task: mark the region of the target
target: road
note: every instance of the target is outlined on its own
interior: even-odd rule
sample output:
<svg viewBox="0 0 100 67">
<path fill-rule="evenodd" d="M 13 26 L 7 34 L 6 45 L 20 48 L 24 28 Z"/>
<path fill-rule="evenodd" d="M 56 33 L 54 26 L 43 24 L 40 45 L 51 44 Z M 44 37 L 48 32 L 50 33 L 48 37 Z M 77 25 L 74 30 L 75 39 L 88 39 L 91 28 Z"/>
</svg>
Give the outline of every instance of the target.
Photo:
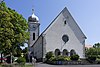
<svg viewBox="0 0 100 67">
<path fill-rule="evenodd" d="M 36 62 L 35 67 L 100 67 L 100 65 L 50 65 L 42 63 L 37 63 Z"/>
</svg>

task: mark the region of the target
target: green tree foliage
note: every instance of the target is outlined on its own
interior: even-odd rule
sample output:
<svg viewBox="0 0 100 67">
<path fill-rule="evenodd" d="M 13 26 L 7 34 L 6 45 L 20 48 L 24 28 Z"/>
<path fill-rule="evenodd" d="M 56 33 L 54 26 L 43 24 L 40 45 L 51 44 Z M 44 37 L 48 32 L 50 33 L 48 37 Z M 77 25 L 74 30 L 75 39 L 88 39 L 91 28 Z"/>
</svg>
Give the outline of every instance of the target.
<svg viewBox="0 0 100 67">
<path fill-rule="evenodd" d="M 22 50 L 22 52 L 25 58 L 27 56 L 28 52 L 28 47 L 24 47 L 26 48 Z"/>
<path fill-rule="evenodd" d="M 17 62 L 17 63 L 21 64 L 25 64 L 26 61 L 24 57 L 20 57 L 16 60 Z"/>
<path fill-rule="evenodd" d="M 100 48 L 93 48 L 95 47 L 87 49 L 86 48 L 85 54 L 86 52 L 86 57 L 90 55 L 96 55 L 96 56 L 100 55 Z"/>
<path fill-rule="evenodd" d="M 95 61 L 97 57 L 95 56 L 97 55 L 89 55 L 88 58 L 88 60 L 93 61 Z"/>
<path fill-rule="evenodd" d="M 100 43 L 97 43 L 92 46 L 95 48 L 100 48 Z"/>
<path fill-rule="evenodd" d="M 75 54 L 73 55 L 72 55 L 70 59 L 76 61 L 79 59 L 79 55 Z"/>
<path fill-rule="evenodd" d="M 65 56 L 59 55 L 60 56 L 55 56 L 50 58 L 49 61 L 70 61 L 70 57 L 69 56 Z"/>
<path fill-rule="evenodd" d="M 19 47 L 20 46 L 22 46 L 29 38 L 29 33 L 27 32 L 28 26 L 27 22 L 23 16 L 19 14 L 14 10 L 13 11 L 10 7 L 9 9 L 4 2 L 1 2 L 0 5 L 0 51 L 6 52 L 7 50 L 8 54 L 10 52 L 15 53 Z"/>
<path fill-rule="evenodd" d="M 96 60 L 97 58 L 100 59 L 100 43 L 97 43 L 93 45 L 93 47 L 85 50 L 86 57 L 91 60 Z"/>
<path fill-rule="evenodd" d="M 23 53 L 27 54 L 28 52 L 28 47 L 24 47 L 26 48 L 22 50 L 22 54 Z"/>
<path fill-rule="evenodd" d="M 46 57 L 47 61 L 52 57 L 54 56 L 53 52 L 51 51 L 49 52 L 47 52 Z"/>
</svg>

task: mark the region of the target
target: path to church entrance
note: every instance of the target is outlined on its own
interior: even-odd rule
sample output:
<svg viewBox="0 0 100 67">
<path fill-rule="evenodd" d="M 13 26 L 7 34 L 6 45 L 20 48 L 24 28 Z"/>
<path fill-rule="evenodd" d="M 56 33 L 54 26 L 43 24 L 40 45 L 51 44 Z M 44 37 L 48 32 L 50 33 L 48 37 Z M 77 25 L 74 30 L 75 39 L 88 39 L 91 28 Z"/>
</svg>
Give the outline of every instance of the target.
<svg viewBox="0 0 100 67">
<path fill-rule="evenodd" d="M 36 63 L 35 67 L 100 67 L 100 65 L 51 65 L 40 63 Z"/>
</svg>

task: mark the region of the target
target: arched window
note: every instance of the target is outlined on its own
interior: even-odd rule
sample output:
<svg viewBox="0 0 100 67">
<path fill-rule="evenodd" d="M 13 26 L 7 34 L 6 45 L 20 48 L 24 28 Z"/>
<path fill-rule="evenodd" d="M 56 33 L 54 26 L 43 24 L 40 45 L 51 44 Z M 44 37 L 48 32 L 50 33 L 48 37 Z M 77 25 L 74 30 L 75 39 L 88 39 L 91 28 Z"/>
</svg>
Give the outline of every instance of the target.
<svg viewBox="0 0 100 67">
<path fill-rule="evenodd" d="M 63 55 L 66 56 L 68 56 L 68 52 L 67 49 L 64 49 L 63 51 Z"/>
<path fill-rule="evenodd" d="M 35 40 L 35 33 L 33 33 L 33 40 Z"/>
<path fill-rule="evenodd" d="M 66 25 L 67 21 L 66 23 L 66 19 L 64 22 L 64 25 Z"/>
<path fill-rule="evenodd" d="M 61 54 L 59 49 L 56 49 L 55 52 L 55 56 L 57 56 Z"/>
<path fill-rule="evenodd" d="M 73 48 L 70 52 L 70 56 L 77 54 L 76 53 L 74 49 Z"/>
</svg>

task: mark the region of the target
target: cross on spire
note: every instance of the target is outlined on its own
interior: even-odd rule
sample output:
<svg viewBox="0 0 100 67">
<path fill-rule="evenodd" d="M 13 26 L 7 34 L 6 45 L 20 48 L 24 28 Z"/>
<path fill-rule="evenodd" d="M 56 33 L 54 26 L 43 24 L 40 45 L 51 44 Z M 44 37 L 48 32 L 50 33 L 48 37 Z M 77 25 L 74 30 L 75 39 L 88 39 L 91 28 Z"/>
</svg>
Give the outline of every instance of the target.
<svg viewBox="0 0 100 67">
<path fill-rule="evenodd" d="M 34 13 L 34 9 L 32 9 L 32 15 Z"/>
</svg>

